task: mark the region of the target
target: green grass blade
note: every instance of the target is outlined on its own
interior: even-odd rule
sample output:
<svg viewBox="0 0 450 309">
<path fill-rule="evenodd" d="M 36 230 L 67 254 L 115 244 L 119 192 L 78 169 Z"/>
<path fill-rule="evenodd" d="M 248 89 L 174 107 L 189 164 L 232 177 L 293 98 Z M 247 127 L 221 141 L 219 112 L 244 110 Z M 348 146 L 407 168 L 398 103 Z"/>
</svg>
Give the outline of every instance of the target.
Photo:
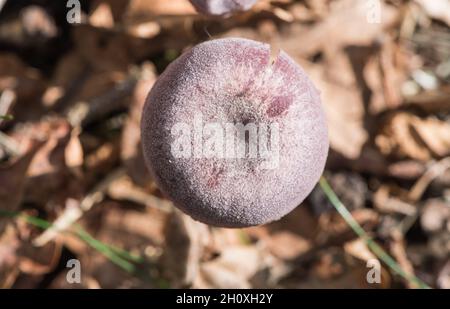
<svg viewBox="0 0 450 309">
<path fill-rule="evenodd" d="M 392 270 L 399 275 L 408 281 L 416 284 L 419 288 L 428 289 L 431 287 L 420 279 L 412 274 L 406 273 L 394 259 L 380 246 L 370 237 L 353 217 L 346 207 L 342 203 L 337 196 L 323 175 L 319 182 L 319 183 L 323 191 L 334 207 L 356 234 L 365 241 L 370 250 Z"/>
<path fill-rule="evenodd" d="M 15 118 L 11 115 L 0 115 L 0 120 L 12 120 Z"/>
<path fill-rule="evenodd" d="M 75 232 L 76 235 L 90 246 L 101 253 L 106 257 L 112 262 L 120 267 L 130 273 L 134 273 L 136 269 L 134 265 L 120 256 L 115 253 L 109 246 L 98 240 L 94 238 L 87 232 L 79 228 L 77 228 Z"/>
</svg>

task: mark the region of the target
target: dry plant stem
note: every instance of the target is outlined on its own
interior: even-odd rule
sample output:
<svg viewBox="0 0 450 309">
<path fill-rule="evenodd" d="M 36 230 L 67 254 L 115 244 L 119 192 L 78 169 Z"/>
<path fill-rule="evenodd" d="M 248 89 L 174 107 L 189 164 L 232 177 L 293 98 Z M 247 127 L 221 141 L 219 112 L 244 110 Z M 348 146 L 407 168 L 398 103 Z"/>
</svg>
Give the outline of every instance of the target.
<svg viewBox="0 0 450 309">
<path fill-rule="evenodd" d="M 319 182 L 320 185 L 325 194 L 336 209 L 346 222 L 358 236 L 364 240 L 367 245 L 375 255 L 383 261 L 389 268 L 402 277 L 411 283 L 415 284 L 421 288 L 430 288 L 429 286 L 417 277 L 409 273 L 405 272 L 397 262 L 380 246 L 370 237 L 353 217 L 346 207 L 344 206 L 328 183 L 326 179 L 322 176 Z"/>
</svg>

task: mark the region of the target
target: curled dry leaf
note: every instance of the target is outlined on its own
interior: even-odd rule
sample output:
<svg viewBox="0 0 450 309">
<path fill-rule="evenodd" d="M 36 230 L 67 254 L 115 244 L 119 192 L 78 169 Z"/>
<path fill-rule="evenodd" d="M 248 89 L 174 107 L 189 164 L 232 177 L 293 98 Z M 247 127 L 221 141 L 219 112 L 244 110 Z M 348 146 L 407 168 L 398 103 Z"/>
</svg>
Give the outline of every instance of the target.
<svg viewBox="0 0 450 309">
<path fill-rule="evenodd" d="M 293 260 L 309 251 L 312 247 L 311 241 L 302 237 L 291 232 L 285 231 L 281 231 L 275 233 L 266 239 L 268 250 L 276 257 L 285 260 Z"/>
<path fill-rule="evenodd" d="M 438 119 L 434 117 L 421 118 L 412 114 L 404 112 L 397 112 L 390 116 L 387 120 L 383 128 L 381 133 L 377 135 L 375 141 L 382 154 L 397 157 L 406 157 L 422 161 L 426 161 L 432 158 L 440 158 L 450 154 L 450 127 L 450 123 Z"/>
</svg>

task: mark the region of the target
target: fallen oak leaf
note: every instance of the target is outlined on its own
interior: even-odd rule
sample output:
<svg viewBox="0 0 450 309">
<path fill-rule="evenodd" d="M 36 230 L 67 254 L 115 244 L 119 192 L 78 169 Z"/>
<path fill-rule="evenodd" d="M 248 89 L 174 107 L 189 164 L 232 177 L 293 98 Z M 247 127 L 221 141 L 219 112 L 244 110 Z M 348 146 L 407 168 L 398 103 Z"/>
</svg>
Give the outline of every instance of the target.
<svg viewBox="0 0 450 309">
<path fill-rule="evenodd" d="M 175 287 L 179 286 L 183 287 L 192 285 L 199 274 L 200 262 L 205 246 L 208 243 L 210 235 L 207 225 L 194 220 L 180 211 L 174 210 L 168 220 L 165 227 L 165 232 L 166 246 L 161 261 L 166 271 L 166 275 Z"/>
</svg>

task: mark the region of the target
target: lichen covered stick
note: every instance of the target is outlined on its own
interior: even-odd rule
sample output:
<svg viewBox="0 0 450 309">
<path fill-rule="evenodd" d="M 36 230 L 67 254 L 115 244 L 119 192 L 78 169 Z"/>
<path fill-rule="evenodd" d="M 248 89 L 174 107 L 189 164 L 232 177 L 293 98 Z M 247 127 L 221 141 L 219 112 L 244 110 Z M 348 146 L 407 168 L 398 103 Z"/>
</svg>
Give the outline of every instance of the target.
<svg viewBox="0 0 450 309">
<path fill-rule="evenodd" d="M 236 12 L 249 10 L 258 0 L 190 0 L 190 1 L 199 13 L 206 15 L 217 16 L 228 16 Z"/>
<path fill-rule="evenodd" d="M 304 71 L 283 51 L 272 61 L 269 45 L 247 39 L 229 38 L 209 41 L 196 46 L 171 63 L 156 83 L 148 96 L 142 115 L 142 140 L 144 156 L 147 164 L 160 189 L 170 197 L 176 206 L 196 219 L 212 225 L 226 227 L 244 227 L 262 224 L 281 218 L 301 203 L 313 189 L 323 171 L 329 146 L 326 122 L 318 92 Z"/>
</svg>

